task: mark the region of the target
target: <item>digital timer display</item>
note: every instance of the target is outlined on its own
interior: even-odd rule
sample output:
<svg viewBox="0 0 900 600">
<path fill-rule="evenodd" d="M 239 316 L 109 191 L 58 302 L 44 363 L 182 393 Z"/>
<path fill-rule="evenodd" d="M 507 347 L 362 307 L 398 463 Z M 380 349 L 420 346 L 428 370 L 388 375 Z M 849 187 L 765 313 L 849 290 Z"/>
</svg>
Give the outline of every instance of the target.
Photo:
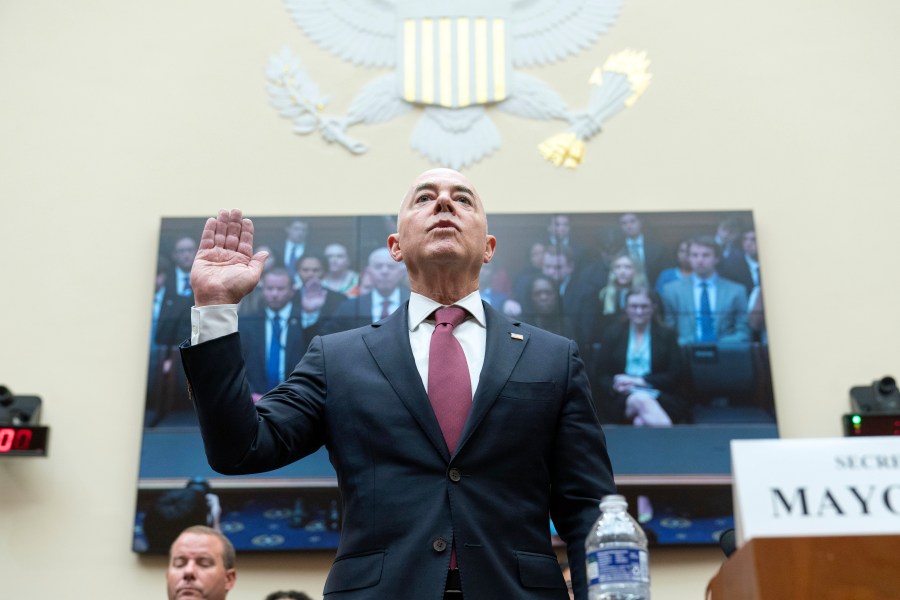
<svg viewBox="0 0 900 600">
<path fill-rule="evenodd" d="M 6 426 L 0 425 L 0 457 L 9 456 L 46 456 L 49 428 L 41 426 Z"/>
</svg>

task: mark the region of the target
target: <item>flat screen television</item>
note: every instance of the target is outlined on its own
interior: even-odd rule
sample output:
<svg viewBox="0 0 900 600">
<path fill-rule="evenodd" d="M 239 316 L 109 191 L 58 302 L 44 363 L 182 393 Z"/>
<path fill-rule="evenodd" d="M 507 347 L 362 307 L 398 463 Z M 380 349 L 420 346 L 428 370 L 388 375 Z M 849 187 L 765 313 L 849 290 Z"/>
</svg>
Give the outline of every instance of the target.
<svg viewBox="0 0 900 600">
<path fill-rule="evenodd" d="M 719 531 L 732 526 L 729 441 L 733 439 L 778 437 L 753 215 L 750 211 L 694 212 L 499 214 L 491 216 L 488 228 L 498 238 L 497 252 L 481 280 L 481 296 L 498 310 L 576 340 L 592 383 L 595 406 L 604 428 L 618 486 L 655 544 L 716 544 Z M 208 467 L 176 346 L 189 337 L 192 291 L 182 272 L 189 270 L 205 218 L 164 218 L 161 224 L 155 285 L 133 548 L 138 553 L 166 552 L 168 545 L 155 539 L 177 524 L 192 502 L 200 520 L 217 521 L 239 551 L 335 549 L 340 535 L 341 505 L 334 472 L 324 450 L 274 472 L 236 477 L 218 475 Z M 264 246 L 272 253 L 267 269 L 285 269 L 293 287 L 329 288 L 332 300 L 307 302 L 293 295 L 298 308 L 292 344 L 302 350 L 314 335 L 362 325 L 380 317 L 375 309 L 347 310 L 380 281 L 381 253 L 396 224 L 395 216 L 308 216 L 254 217 L 256 250 Z M 239 329 L 247 340 L 269 301 L 260 286 L 239 306 Z M 660 333 L 652 335 L 650 353 L 632 344 L 629 324 L 649 312 Z M 644 373 L 644 383 L 616 376 Z M 699 279 L 711 281 L 704 300 Z M 667 361 L 656 363 L 668 339 Z M 260 372 L 259 394 L 265 391 L 265 372 Z M 628 308 L 627 297 L 648 306 Z M 627 294 L 630 288 L 646 288 L 646 294 Z M 690 268 L 705 274 L 696 281 Z M 403 268 L 396 278 L 404 286 Z"/>
</svg>

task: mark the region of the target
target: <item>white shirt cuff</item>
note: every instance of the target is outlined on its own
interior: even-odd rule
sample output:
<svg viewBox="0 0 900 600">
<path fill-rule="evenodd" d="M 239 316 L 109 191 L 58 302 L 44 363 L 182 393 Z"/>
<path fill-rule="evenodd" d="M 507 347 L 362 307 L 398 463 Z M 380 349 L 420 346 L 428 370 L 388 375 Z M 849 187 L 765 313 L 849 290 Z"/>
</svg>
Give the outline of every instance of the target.
<svg viewBox="0 0 900 600">
<path fill-rule="evenodd" d="M 238 330 L 237 304 L 225 304 L 221 305 L 211 305 L 191 308 L 191 345 L 195 345 L 234 333 Z"/>
</svg>

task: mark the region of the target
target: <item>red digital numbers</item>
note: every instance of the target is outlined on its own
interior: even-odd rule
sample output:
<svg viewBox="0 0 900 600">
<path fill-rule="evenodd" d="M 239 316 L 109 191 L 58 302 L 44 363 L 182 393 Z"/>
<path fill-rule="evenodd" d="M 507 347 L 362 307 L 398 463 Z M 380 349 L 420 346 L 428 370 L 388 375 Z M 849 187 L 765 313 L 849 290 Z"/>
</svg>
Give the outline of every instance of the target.
<svg viewBox="0 0 900 600">
<path fill-rule="evenodd" d="M 28 429 L 0 428 L 0 453 L 6 453 L 12 450 L 29 450 L 32 438 L 32 431 Z"/>
</svg>

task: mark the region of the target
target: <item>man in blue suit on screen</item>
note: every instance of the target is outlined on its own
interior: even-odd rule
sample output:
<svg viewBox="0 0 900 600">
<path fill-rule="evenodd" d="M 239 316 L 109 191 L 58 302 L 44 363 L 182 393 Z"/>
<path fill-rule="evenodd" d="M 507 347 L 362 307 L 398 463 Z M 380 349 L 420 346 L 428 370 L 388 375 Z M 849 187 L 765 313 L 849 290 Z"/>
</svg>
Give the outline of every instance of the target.
<svg viewBox="0 0 900 600">
<path fill-rule="evenodd" d="M 343 503 L 341 544 L 323 590 L 327 600 L 567 600 L 567 588 L 551 544 L 548 515 L 567 544 L 576 598 L 587 599 L 583 541 L 598 513 L 599 498 L 615 490 L 603 432 L 593 411 L 588 381 L 574 342 L 506 317 L 481 301 L 478 289 L 480 268 L 492 259 L 497 240 L 488 233 L 483 203 L 470 182 L 457 171 L 436 168 L 417 177 L 402 200 L 397 229 L 387 240 L 392 259 L 406 263 L 412 296 L 393 315 L 365 327 L 313 339 L 305 355 L 286 380 L 253 404 L 245 377 L 234 305 L 256 286 L 267 254 L 253 254 L 253 224 L 237 210 L 222 211 L 206 224 L 191 277 L 197 305 L 192 309 L 193 337 L 181 350 L 211 467 L 228 475 L 277 469 L 325 447 L 336 472 Z"/>
</svg>

